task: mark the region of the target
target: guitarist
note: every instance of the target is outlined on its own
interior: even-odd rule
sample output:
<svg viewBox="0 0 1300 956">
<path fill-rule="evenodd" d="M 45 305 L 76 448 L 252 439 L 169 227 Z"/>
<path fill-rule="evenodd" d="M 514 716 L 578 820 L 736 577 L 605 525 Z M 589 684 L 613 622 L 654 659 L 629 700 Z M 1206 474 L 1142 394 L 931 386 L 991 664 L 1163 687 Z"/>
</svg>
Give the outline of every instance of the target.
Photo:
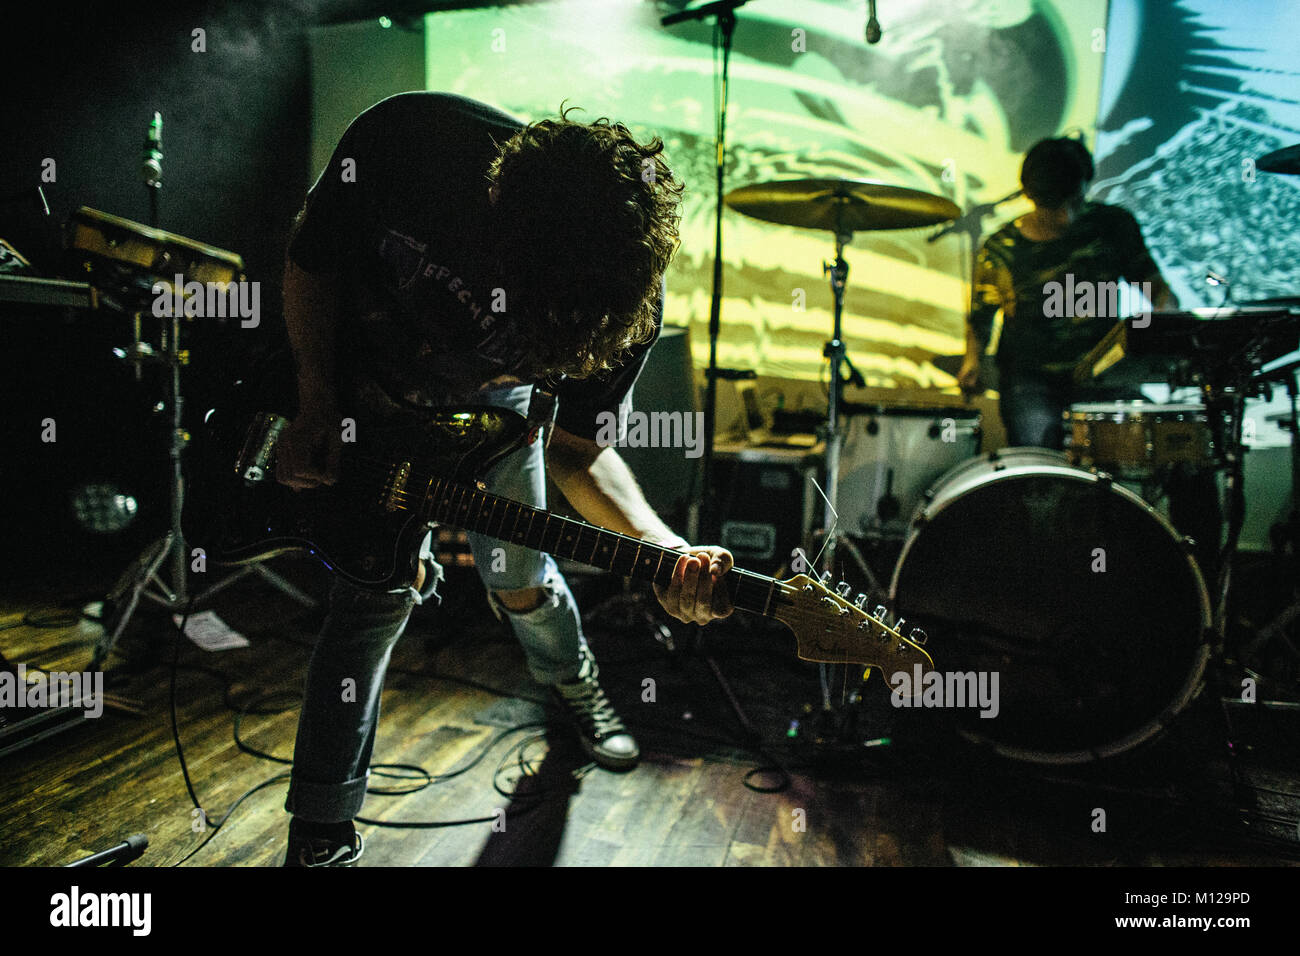
<svg viewBox="0 0 1300 956">
<path fill-rule="evenodd" d="M 289 243 L 284 281 L 284 313 L 297 364 L 299 412 L 279 444 L 277 480 L 297 490 L 332 484 L 339 473 L 343 409 L 359 409 L 358 426 L 399 408 L 481 404 L 507 407 L 539 420 L 537 384 L 549 385 L 558 403 L 547 442 L 536 440 L 511 454 L 483 477 L 490 491 L 544 509 L 547 471 L 575 508 L 591 523 L 681 551 L 670 587 L 655 590 L 664 609 L 677 620 L 702 624 L 731 613 L 730 600 L 716 581 L 732 567 L 731 554 L 719 547 L 691 546 L 658 518 L 615 449 L 596 443 L 598 414 L 626 414 L 630 393 L 661 323 L 663 276 L 677 245 L 681 184 L 664 162 L 660 139 L 641 145 L 622 124 L 578 122 L 563 116 L 527 125 L 488 105 L 450 94 L 418 92 L 391 96 L 355 118 L 309 195 Z M 292 814 L 286 865 L 349 865 L 361 855 L 362 842 L 352 823 L 363 805 L 386 665 L 414 605 L 435 596 L 440 574 L 425 540 L 419 576 L 410 587 L 391 593 L 363 592 L 336 578 L 328 618 L 310 661 L 286 809 Z M 571 592 L 551 556 L 470 534 L 471 549 L 495 611 L 510 621 L 534 678 L 550 687 L 592 761 L 612 771 L 635 767 L 640 750 L 603 692 Z M 347 679 L 355 681 L 356 702 L 340 700 Z"/>
</svg>

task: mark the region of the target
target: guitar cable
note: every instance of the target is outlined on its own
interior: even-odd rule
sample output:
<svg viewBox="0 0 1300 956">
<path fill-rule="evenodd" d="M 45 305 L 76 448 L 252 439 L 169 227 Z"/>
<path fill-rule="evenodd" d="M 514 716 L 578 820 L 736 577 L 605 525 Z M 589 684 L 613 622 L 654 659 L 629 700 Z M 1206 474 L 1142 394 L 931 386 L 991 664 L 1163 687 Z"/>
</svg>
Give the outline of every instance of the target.
<svg viewBox="0 0 1300 956">
<path fill-rule="evenodd" d="M 203 807 L 189 773 L 179 733 L 176 697 L 181 644 L 186 624 L 193 611 L 193 598 L 176 628 L 169 682 L 169 706 L 173 741 L 187 791 L 194 806 L 201 814 L 209 833 L 200 843 L 171 866 L 178 866 L 186 862 L 211 841 L 245 800 L 262 789 L 290 778 L 289 770 L 275 775 L 242 793 L 223 814 L 213 819 Z M 369 794 L 394 796 L 415 793 L 433 784 L 454 778 L 474 768 L 503 740 L 510 735 L 539 725 L 534 722 L 508 728 L 500 732 L 464 765 L 445 774 L 435 775 L 414 764 L 372 764 L 370 770 L 377 775 L 403 778 L 395 770 L 413 771 L 425 779 L 419 785 L 402 789 L 367 788 Z M 290 694 L 283 691 L 256 697 L 237 711 L 233 730 L 235 743 L 240 750 L 258 758 L 292 766 L 292 760 L 261 751 L 245 742 L 240 735 L 243 719 L 261 703 Z M 497 821 L 499 816 L 493 816 L 444 821 L 388 821 L 359 817 L 354 818 L 358 823 L 397 828 L 441 828 Z M 509 799 L 513 795 L 500 786 L 499 778 L 513 747 L 494 773 L 494 789 Z M 229 710 L 234 708 L 229 696 L 230 686 L 227 682 L 223 691 L 223 702 Z M 537 804 L 530 804 L 522 807 L 512 807 L 510 815 L 519 816 Z M 501 693 L 480 684 L 481 689 Z M 257 713 L 280 713 L 279 709 Z M 524 766 L 522 750 L 519 763 Z"/>
<path fill-rule="evenodd" d="M 212 840 L 244 801 L 262 789 L 289 779 L 290 771 L 279 772 L 239 795 L 224 813 L 214 818 L 205 810 L 191 778 L 180 737 L 177 707 L 177 678 L 180 667 L 180 653 L 186 625 L 193 611 L 193 598 L 176 626 L 169 680 L 169 708 L 173 741 L 188 795 L 210 831 L 200 843 L 172 865 L 179 866 L 194 856 Z M 546 728 L 545 722 L 531 721 L 502 729 L 463 765 L 440 775 L 414 764 L 372 764 L 369 771 L 377 776 L 417 781 L 411 786 L 391 788 L 367 787 L 367 794 L 379 796 L 404 796 L 460 776 L 478 766 L 503 740 L 522 731 Z M 259 709 L 275 699 L 298 694 L 284 691 L 257 696 L 236 710 L 231 698 L 228 680 L 223 689 L 223 705 L 236 711 L 232 735 L 238 749 L 251 756 L 292 767 L 292 760 L 263 751 L 244 741 L 241 734 L 243 719 L 251 713 L 265 714 L 282 713 L 283 709 Z M 515 763 L 520 779 L 537 776 L 536 762 L 528 757 L 528 747 L 546 741 L 543 733 L 534 733 L 515 743 L 503 756 L 493 774 L 493 789 L 504 798 L 517 802 L 521 796 L 501 783 L 509 763 Z M 782 763 L 752 742 L 741 746 L 770 764 L 752 768 L 743 777 L 744 787 L 762 793 L 779 793 L 790 786 L 790 775 Z M 396 821 L 357 816 L 355 823 L 400 829 L 437 829 L 499 821 L 499 814 L 489 816 L 439 821 Z M 388 672 L 454 682 L 500 697 L 519 697 L 468 678 L 391 667 Z M 527 802 L 507 808 L 506 819 L 522 815 L 545 802 L 555 792 L 569 791 L 567 787 L 553 787 L 527 793 Z M 771 786 L 760 786 L 752 781 L 757 775 L 776 772 L 779 782 Z M 687 736 L 717 744 L 734 742 L 688 730 Z M 202 666 L 200 670 L 225 681 L 225 674 Z M 595 765 L 591 764 L 572 772 L 577 780 Z M 524 697 L 519 699 L 545 706 L 543 701 Z M 309 650 L 311 643 L 289 640 Z M 683 734 L 681 728 L 673 728 L 670 733 Z"/>
</svg>

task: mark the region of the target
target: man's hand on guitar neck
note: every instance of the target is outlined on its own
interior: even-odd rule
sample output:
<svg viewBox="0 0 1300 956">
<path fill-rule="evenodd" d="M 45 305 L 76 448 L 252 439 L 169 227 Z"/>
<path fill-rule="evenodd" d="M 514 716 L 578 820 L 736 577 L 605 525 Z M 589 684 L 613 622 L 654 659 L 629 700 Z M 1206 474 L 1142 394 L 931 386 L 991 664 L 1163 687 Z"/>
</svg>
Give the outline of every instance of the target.
<svg viewBox="0 0 1300 956">
<path fill-rule="evenodd" d="M 681 539 L 659 542 L 662 546 L 683 552 L 674 569 L 672 579 L 667 589 L 655 586 L 655 594 L 667 613 L 674 618 L 685 623 L 707 624 L 712 620 L 729 616 L 734 611 L 726 587 L 717 585 L 723 575 L 732 569 L 734 562 L 730 552 L 718 546 L 691 546 Z"/>
<path fill-rule="evenodd" d="M 712 619 L 729 616 L 733 610 L 727 588 L 716 586 L 718 579 L 733 567 L 733 556 L 722 547 L 691 545 L 668 528 L 646 500 L 632 472 L 613 447 L 598 446 L 594 439 L 576 436 L 557 426 L 553 431 L 547 454 L 547 470 L 569 502 L 591 523 L 683 553 L 677 562 L 669 587 L 655 589 L 659 601 L 670 616 L 686 623 L 706 624 Z"/>
</svg>

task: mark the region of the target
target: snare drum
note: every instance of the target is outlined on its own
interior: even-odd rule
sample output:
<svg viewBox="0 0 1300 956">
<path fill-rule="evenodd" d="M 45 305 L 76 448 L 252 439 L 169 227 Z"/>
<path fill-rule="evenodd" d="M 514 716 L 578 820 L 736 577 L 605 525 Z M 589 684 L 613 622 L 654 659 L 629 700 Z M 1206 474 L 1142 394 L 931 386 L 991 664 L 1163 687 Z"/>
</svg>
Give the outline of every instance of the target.
<svg viewBox="0 0 1300 956">
<path fill-rule="evenodd" d="M 1071 462 L 1081 467 L 1108 471 L 1124 477 L 1139 478 L 1150 477 L 1166 466 L 1179 464 L 1197 469 L 1213 467 L 1214 445 L 1204 406 L 1197 404 L 1152 404 L 1139 401 L 1075 404 L 1064 414 L 1071 439 L 1069 453 Z"/>
<path fill-rule="evenodd" d="M 966 407 L 880 406 L 868 413 L 856 413 L 848 417 L 838 485 L 837 504 L 844 532 L 901 539 L 906 535 L 909 519 L 927 488 L 951 467 L 979 452 L 981 417 L 979 411 Z"/>
<path fill-rule="evenodd" d="M 957 709 L 950 711 L 963 735 L 1011 758 L 1042 764 L 1079 764 L 1117 755 L 1153 738 L 1187 707 L 1202 687 L 1211 649 L 1211 613 L 1208 592 L 1185 538 L 1135 494 L 1104 476 L 1069 465 L 1059 452 L 1020 447 L 972 459 L 942 477 L 918 512 L 892 578 L 891 595 L 896 612 L 931 634 L 927 647 L 944 676 L 982 675 L 997 694 L 985 710 Z"/>
</svg>

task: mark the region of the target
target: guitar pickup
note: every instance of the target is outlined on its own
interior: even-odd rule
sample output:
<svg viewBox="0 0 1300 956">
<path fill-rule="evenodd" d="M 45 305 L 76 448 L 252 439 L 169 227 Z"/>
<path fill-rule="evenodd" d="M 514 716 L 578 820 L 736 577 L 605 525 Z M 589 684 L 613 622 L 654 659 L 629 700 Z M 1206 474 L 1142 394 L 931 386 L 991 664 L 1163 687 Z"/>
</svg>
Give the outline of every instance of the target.
<svg viewBox="0 0 1300 956">
<path fill-rule="evenodd" d="M 262 413 L 257 415 L 247 431 L 244 444 L 236 463 L 236 473 L 247 483 L 254 483 L 263 481 L 273 473 L 273 457 L 280 435 L 289 423 L 288 419 L 272 413 Z"/>
<path fill-rule="evenodd" d="M 404 496 L 411 469 L 411 462 L 403 461 L 396 468 L 386 486 L 383 505 L 386 510 L 391 512 L 403 509 L 404 505 L 401 500 Z"/>
</svg>

